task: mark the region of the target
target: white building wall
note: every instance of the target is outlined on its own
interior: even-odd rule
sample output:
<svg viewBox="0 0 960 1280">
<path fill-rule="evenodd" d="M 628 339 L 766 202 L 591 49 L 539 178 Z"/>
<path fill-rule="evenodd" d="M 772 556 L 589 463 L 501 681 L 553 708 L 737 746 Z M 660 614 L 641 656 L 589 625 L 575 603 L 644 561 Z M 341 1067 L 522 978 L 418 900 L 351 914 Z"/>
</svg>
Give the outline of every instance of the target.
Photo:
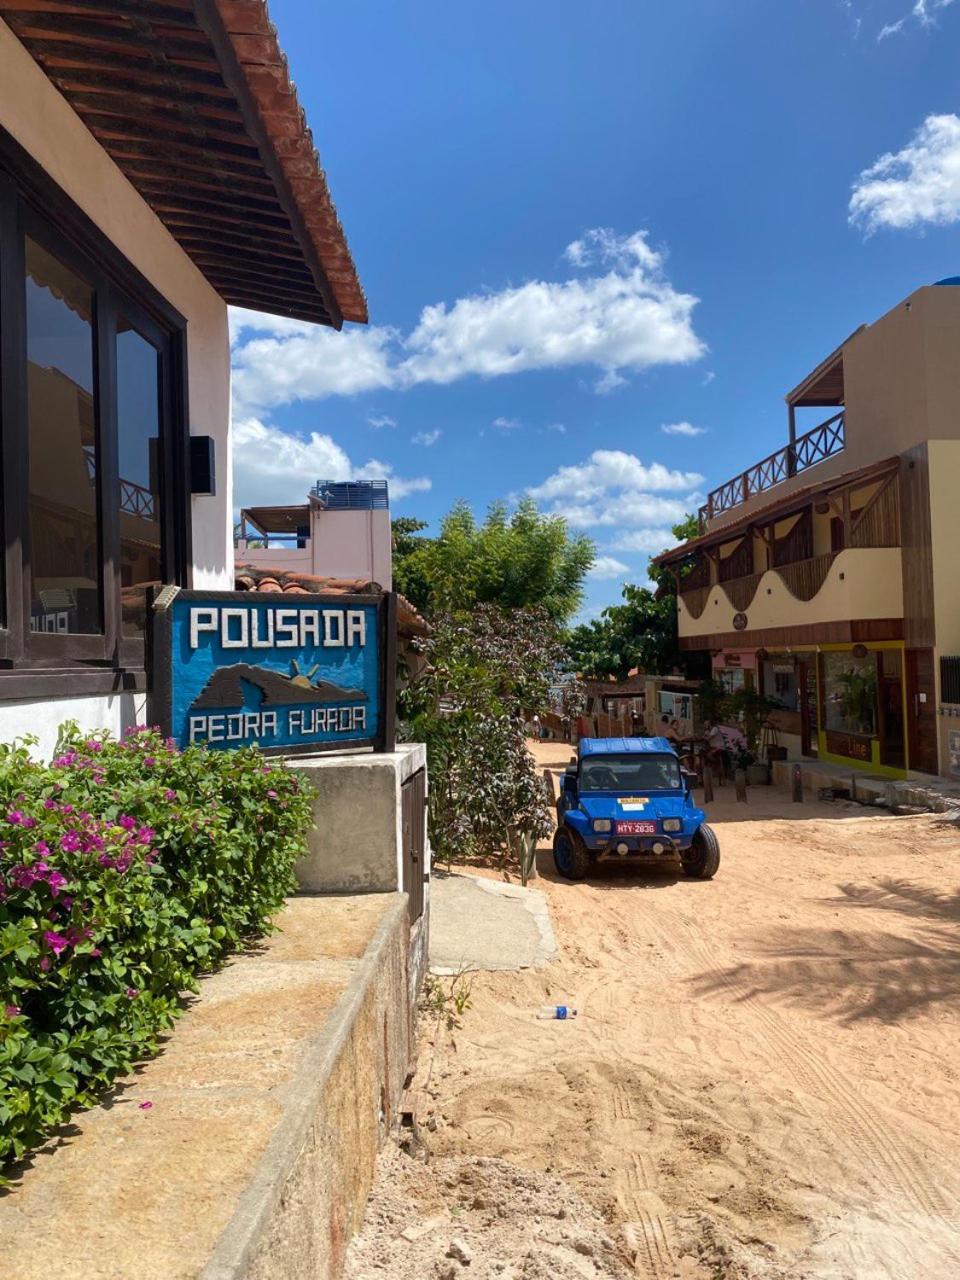
<svg viewBox="0 0 960 1280">
<path fill-rule="evenodd" d="M 232 460 L 230 454 L 230 352 L 226 305 L 4 23 L 0 19 L 0 125 L 11 134 L 126 257 L 187 320 L 189 415 L 192 434 L 213 436 L 216 450 L 217 496 L 192 498 L 192 525 L 195 587 L 229 589 L 233 584 L 232 514 Z M 0 702 L 0 738 L 9 739 L 23 732 L 39 733 L 46 748 L 52 747 L 51 722 L 73 717 L 85 726 L 119 730 L 134 717 L 135 696 L 127 695 L 12 704 Z"/>
<path fill-rule="evenodd" d="M 317 503 L 312 503 L 310 548 L 313 574 L 336 578 L 359 578 L 374 581 L 387 590 L 392 589 L 392 539 L 389 509 L 326 510 Z"/>
</svg>

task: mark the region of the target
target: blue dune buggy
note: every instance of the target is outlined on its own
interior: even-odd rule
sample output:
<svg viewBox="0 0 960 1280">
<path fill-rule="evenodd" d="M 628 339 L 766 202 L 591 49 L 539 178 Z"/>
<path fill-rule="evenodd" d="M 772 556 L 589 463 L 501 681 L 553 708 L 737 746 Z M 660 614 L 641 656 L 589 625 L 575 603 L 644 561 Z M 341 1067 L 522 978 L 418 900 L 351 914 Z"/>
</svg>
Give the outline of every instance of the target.
<svg viewBox="0 0 960 1280">
<path fill-rule="evenodd" d="M 705 820 L 705 812 L 694 805 L 689 776 L 683 772 L 673 745 L 665 738 L 580 739 L 577 758 L 563 773 L 557 805 L 557 828 L 553 849 L 557 873 L 571 880 L 583 879 L 592 865 L 608 861 L 654 865 L 678 858 L 683 873 L 690 878 L 709 879 L 715 875 L 720 861 L 719 841 Z"/>
</svg>

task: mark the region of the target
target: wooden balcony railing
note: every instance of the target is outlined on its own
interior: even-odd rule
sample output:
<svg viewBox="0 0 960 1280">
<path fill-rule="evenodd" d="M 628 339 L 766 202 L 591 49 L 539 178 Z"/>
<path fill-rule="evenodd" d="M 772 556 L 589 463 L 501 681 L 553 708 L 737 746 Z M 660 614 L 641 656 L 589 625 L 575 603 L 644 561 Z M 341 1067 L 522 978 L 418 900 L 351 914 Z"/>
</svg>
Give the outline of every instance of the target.
<svg viewBox="0 0 960 1280">
<path fill-rule="evenodd" d="M 796 598 L 805 602 L 812 600 L 823 586 L 830 569 L 838 553 L 831 552 L 819 556 L 772 568 L 767 571 L 778 574 L 791 594 Z M 680 593 L 687 611 L 695 619 L 699 619 L 704 612 L 713 589 L 718 586 L 726 595 L 731 605 L 739 612 L 747 611 L 754 598 L 763 574 L 755 573 L 720 583 L 684 590 Z"/>
<path fill-rule="evenodd" d="M 712 590 L 712 586 L 704 585 L 685 589 L 681 591 L 680 595 L 687 610 L 694 619 L 699 619 L 703 613 Z"/>
<path fill-rule="evenodd" d="M 793 445 L 787 445 L 711 492 L 699 513 L 701 533 L 709 520 L 745 502 L 753 496 L 772 488 L 783 481 L 840 452 L 845 446 L 843 410 L 797 439 Z"/>
<path fill-rule="evenodd" d="M 762 574 L 752 574 L 720 584 L 733 607 L 739 612 L 746 610 L 756 594 Z"/>
<path fill-rule="evenodd" d="M 830 552 L 816 557 L 777 567 L 776 571 L 781 577 L 789 591 L 800 601 L 810 601 L 820 591 L 837 553 Z"/>
</svg>

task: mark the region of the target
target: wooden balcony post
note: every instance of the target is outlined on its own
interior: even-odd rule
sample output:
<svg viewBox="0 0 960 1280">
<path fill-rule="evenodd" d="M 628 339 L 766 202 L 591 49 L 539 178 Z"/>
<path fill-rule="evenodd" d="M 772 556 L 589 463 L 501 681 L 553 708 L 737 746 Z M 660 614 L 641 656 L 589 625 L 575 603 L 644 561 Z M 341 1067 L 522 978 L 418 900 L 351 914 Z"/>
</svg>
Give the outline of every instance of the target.
<svg viewBox="0 0 960 1280">
<path fill-rule="evenodd" d="M 789 444 L 787 454 L 787 476 L 792 478 L 796 473 L 796 426 L 795 407 L 791 402 L 788 406 L 789 436 Z"/>
</svg>

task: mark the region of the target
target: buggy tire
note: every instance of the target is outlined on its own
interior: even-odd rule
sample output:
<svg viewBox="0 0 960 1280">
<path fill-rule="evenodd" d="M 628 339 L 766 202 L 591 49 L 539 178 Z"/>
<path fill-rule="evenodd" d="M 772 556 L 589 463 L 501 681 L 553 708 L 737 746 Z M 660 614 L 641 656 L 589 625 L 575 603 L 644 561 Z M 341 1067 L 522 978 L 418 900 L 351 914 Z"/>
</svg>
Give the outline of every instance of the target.
<svg viewBox="0 0 960 1280">
<path fill-rule="evenodd" d="M 697 829 L 690 851 L 681 860 L 683 874 L 689 878 L 705 880 L 713 878 L 719 868 L 720 860 L 720 849 L 716 835 L 705 822 Z"/>
<path fill-rule="evenodd" d="M 590 860 L 588 851 L 579 835 L 561 822 L 555 835 L 553 843 L 554 862 L 557 873 L 566 879 L 575 881 L 584 879 L 588 872 Z"/>
</svg>

